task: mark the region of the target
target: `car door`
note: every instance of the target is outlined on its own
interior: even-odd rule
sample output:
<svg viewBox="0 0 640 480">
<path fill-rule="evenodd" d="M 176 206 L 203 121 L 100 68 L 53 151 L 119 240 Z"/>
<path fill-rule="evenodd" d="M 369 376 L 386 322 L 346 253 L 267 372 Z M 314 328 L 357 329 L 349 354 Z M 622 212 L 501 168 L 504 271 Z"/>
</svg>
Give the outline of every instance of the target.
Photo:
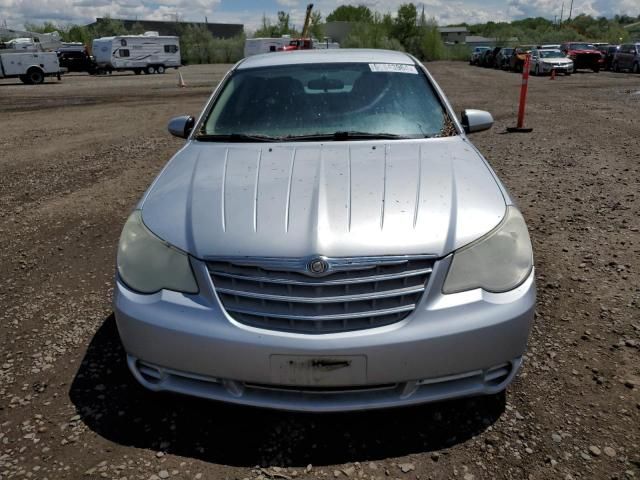
<svg viewBox="0 0 640 480">
<path fill-rule="evenodd" d="M 619 68 L 624 69 L 630 68 L 630 64 L 629 60 L 631 56 L 630 53 L 630 45 L 625 44 L 622 45 L 618 54 L 619 59 L 618 60 L 618 64 Z"/>
</svg>

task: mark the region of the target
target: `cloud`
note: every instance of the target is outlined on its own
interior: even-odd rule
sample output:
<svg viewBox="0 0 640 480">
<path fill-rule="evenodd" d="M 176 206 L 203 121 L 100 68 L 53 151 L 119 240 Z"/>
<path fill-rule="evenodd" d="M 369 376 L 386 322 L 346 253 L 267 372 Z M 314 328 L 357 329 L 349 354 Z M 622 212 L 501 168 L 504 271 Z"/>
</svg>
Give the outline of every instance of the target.
<svg viewBox="0 0 640 480">
<path fill-rule="evenodd" d="M 270 19 L 275 19 L 278 8 L 290 12 L 292 24 L 300 27 L 304 20 L 306 0 L 254 0 L 254 6 L 238 10 L 233 9 L 234 0 L 0 0 L 0 21 L 14 28 L 22 28 L 25 22 L 37 23 L 49 20 L 64 24 L 69 23 L 87 24 L 93 22 L 95 18 L 109 15 L 115 18 L 132 18 L 162 20 L 173 18 L 177 15 L 186 20 L 203 21 L 206 15 L 211 22 L 242 23 L 250 31 L 258 27 L 264 12 Z M 426 16 L 435 18 L 442 25 L 464 22 L 473 23 L 489 21 L 505 21 L 532 16 L 551 18 L 560 14 L 562 0 L 457 0 L 423 0 L 415 2 L 420 9 L 424 5 Z M 640 0 L 574 0 L 573 17 L 582 13 L 598 16 L 612 16 L 616 14 L 640 15 Z M 382 13 L 395 13 L 399 5 L 409 0 L 316 0 L 315 9 L 321 11 L 325 16 L 339 6 L 346 4 L 363 4 Z M 565 0 L 564 16 L 568 16 L 569 0 Z"/>
</svg>

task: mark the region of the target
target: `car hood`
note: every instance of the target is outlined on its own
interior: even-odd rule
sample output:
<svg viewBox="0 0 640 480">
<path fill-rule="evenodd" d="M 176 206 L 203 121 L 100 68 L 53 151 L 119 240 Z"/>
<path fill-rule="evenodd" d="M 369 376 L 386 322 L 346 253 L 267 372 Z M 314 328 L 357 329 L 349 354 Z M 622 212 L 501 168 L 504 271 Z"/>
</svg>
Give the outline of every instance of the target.
<svg viewBox="0 0 640 480">
<path fill-rule="evenodd" d="M 460 136 L 439 139 L 395 141 L 264 144 L 223 144 L 191 141 L 171 160 L 150 188 L 141 203 L 143 220 L 146 226 L 159 237 L 199 258 L 238 256 L 299 257 L 316 254 L 334 257 L 404 254 L 427 254 L 442 256 L 484 235 L 502 221 L 506 208 L 505 199 L 493 173 L 475 149 Z"/>
</svg>

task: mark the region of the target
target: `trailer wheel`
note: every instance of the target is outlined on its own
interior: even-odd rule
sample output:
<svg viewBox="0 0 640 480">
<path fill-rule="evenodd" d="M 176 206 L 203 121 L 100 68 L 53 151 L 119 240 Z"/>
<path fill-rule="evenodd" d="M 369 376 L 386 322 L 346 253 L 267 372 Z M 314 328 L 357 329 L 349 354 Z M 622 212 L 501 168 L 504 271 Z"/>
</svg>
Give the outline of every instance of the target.
<svg viewBox="0 0 640 480">
<path fill-rule="evenodd" d="M 158 67 L 157 65 L 156 72 L 159 74 L 164 74 L 165 72 L 165 67 L 163 65 L 159 65 Z"/>
<path fill-rule="evenodd" d="M 156 73 L 156 70 L 154 66 L 148 66 L 145 71 L 148 74 L 152 74 Z"/>
<path fill-rule="evenodd" d="M 43 71 L 38 68 L 32 67 L 27 72 L 27 83 L 32 84 L 42 84 L 44 81 L 45 77 Z"/>
</svg>

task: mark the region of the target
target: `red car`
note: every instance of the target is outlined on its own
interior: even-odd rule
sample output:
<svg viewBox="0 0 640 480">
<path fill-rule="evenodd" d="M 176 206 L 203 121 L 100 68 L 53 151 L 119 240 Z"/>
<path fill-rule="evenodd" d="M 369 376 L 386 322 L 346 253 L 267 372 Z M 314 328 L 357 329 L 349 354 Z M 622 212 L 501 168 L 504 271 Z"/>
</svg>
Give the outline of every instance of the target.
<svg viewBox="0 0 640 480">
<path fill-rule="evenodd" d="M 590 69 L 597 73 L 603 65 L 603 57 L 600 51 L 598 51 L 594 45 L 588 43 L 578 42 L 566 42 L 561 45 L 561 50 L 565 55 L 573 60 L 574 64 L 574 71 L 581 69 Z"/>
</svg>

